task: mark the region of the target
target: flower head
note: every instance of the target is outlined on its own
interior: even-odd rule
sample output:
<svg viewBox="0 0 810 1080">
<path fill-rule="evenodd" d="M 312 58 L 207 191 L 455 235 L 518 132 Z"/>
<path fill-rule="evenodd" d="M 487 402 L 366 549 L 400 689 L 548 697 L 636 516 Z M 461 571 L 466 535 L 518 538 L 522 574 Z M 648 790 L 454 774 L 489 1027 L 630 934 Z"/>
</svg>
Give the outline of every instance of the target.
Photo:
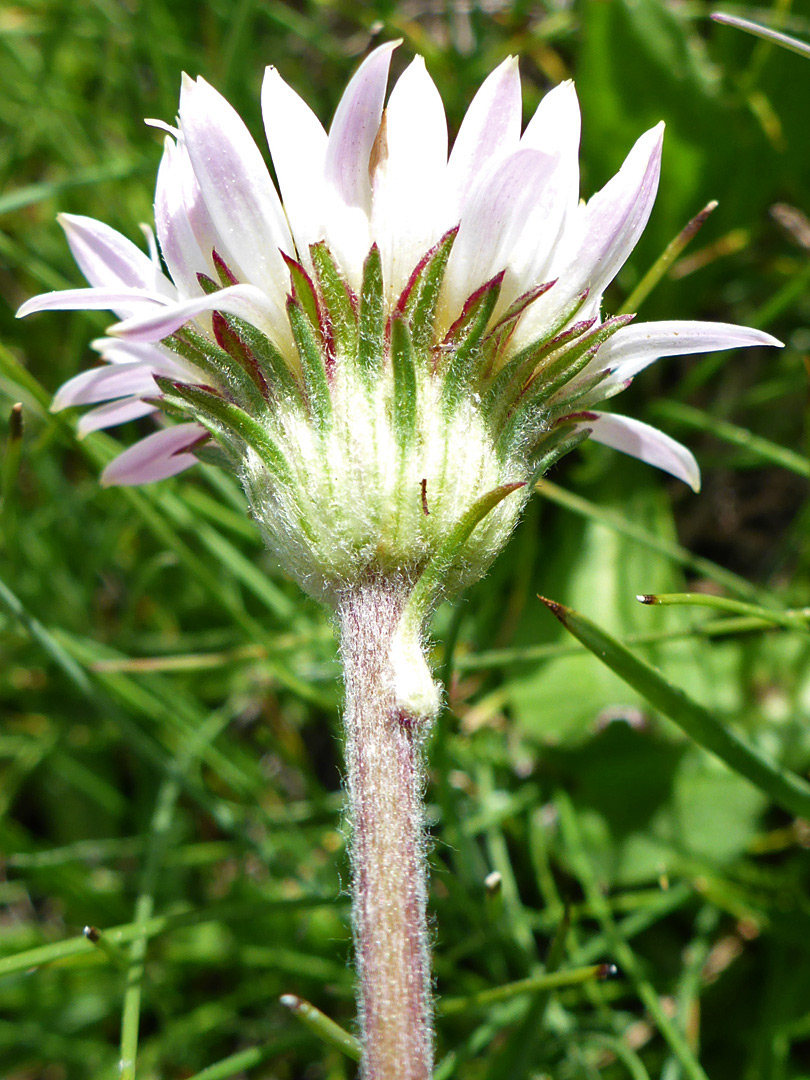
<svg viewBox="0 0 810 1080">
<path fill-rule="evenodd" d="M 579 200 L 579 107 L 572 82 L 549 92 L 523 131 L 517 60 L 507 59 L 486 79 L 468 110 L 449 155 L 444 108 L 421 57 L 414 59 L 385 98 L 392 43 L 372 51 L 349 83 L 328 132 L 273 67 L 266 72 L 261 101 L 278 191 L 255 142 L 233 108 L 204 80 L 183 78 L 177 127 L 168 127 L 155 197 L 156 240 L 147 254 L 98 220 L 62 214 L 69 245 L 91 287 L 42 295 L 23 305 L 20 315 L 49 308 L 111 308 L 121 320 L 94 346 L 106 364 L 70 379 L 57 393 L 53 407 L 96 403 L 79 422 L 80 434 L 160 410 L 183 420 L 142 439 L 107 466 L 104 483 L 133 484 L 164 478 L 193 464 L 202 444 L 213 439 L 244 484 L 255 519 L 283 564 L 310 593 L 332 600 L 364 574 L 396 575 L 416 586 L 423 615 L 439 595 L 479 577 L 507 539 L 537 476 L 587 436 L 657 465 L 697 488 L 700 474 L 690 451 L 648 425 L 596 409 L 660 356 L 778 342 L 765 333 L 724 324 L 695 322 L 631 323 L 631 317 L 603 318 L 602 295 L 633 249 L 649 217 L 658 184 L 663 124 L 641 135 L 618 173 L 586 203 Z"/>
</svg>

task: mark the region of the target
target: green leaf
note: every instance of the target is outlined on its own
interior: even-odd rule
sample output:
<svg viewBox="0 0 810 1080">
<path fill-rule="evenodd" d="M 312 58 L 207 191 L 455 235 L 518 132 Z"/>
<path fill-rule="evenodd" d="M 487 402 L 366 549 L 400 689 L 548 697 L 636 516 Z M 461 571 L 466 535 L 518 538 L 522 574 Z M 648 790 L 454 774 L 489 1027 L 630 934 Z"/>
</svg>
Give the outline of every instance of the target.
<svg viewBox="0 0 810 1080">
<path fill-rule="evenodd" d="M 187 325 L 179 331 L 160 342 L 209 376 L 217 387 L 226 388 L 240 404 L 260 414 L 266 410 L 267 402 L 253 376 L 240 361 L 218 344 L 213 343 L 201 333 Z"/>
<path fill-rule="evenodd" d="M 276 396 L 295 403 L 302 402 L 301 390 L 288 364 L 271 340 L 255 326 L 233 315 L 221 315 L 231 333 L 234 340 L 246 355 L 246 367 L 253 372 L 258 367 L 260 380 L 257 384 L 261 387 L 262 381 Z"/>
<path fill-rule="evenodd" d="M 329 329 L 333 338 L 336 355 L 345 361 L 353 358 L 357 355 L 358 343 L 358 322 L 353 299 L 348 284 L 338 268 L 325 242 L 321 241 L 310 246 L 310 250 Z"/>
<path fill-rule="evenodd" d="M 795 610 L 777 610 L 707 593 L 661 593 L 659 594 L 639 594 L 636 599 L 646 605 L 708 607 L 738 615 L 750 617 L 788 629 L 797 630 L 806 632 L 810 631 L 810 608 Z"/>
<path fill-rule="evenodd" d="M 502 485 L 480 497 L 469 509 L 452 531 L 444 543 L 424 569 L 405 606 L 400 624 L 404 628 L 403 636 L 413 635 L 415 641 L 423 624 L 441 594 L 448 573 L 463 547 L 479 523 L 505 498 L 526 486 L 523 482 Z"/>
<path fill-rule="evenodd" d="M 404 291 L 397 304 L 397 311 L 404 311 L 410 320 L 412 336 L 416 350 L 421 353 L 430 348 L 433 343 L 436 310 L 447 265 L 458 230 L 458 225 L 448 231 L 424 257 L 416 267 Z"/>
<path fill-rule="evenodd" d="M 706 558 L 692 553 L 678 543 L 670 536 L 658 535 L 640 525 L 637 520 L 610 507 L 603 506 L 565 489 L 547 480 L 543 480 L 538 487 L 543 497 L 586 519 L 603 524 L 612 531 L 637 542 L 649 550 L 664 555 L 677 564 L 706 577 L 733 592 L 767 604 L 768 594 L 765 590 Z"/>
<path fill-rule="evenodd" d="M 505 410 L 514 407 L 501 435 L 507 445 L 513 440 L 517 431 L 528 415 L 540 409 L 559 391 L 586 367 L 596 354 L 601 345 L 618 330 L 632 321 L 633 316 L 627 315 L 607 320 L 600 325 L 581 334 L 574 340 L 565 342 L 553 351 L 545 354 L 534 367 L 531 376 L 523 386 L 516 382 L 511 388 L 506 388 L 492 414 L 493 424 L 505 415 Z"/>
<path fill-rule="evenodd" d="M 465 1012 L 524 995 L 544 994 L 556 989 L 581 986 L 606 977 L 606 969 L 610 965 L 595 964 L 581 967 L 541 974 L 491 988 L 463 998 L 444 998 L 438 1004 L 438 1010 L 441 1015 L 451 1015 Z"/>
<path fill-rule="evenodd" d="M 220 283 L 214 280 L 204 273 L 198 272 L 196 276 L 198 283 L 205 294 L 206 295 L 211 295 L 220 290 L 224 287 Z"/>
<path fill-rule="evenodd" d="M 393 400 L 393 426 L 398 446 L 402 452 L 411 444 L 415 433 L 417 410 L 417 386 L 413 345 L 408 324 L 403 316 L 395 316 L 392 321 L 391 332 L 391 357 L 394 387 Z"/>
<path fill-rule="evenodd" d="M 619 314 L 636 313 L 645 300 L 656 287 L 701 228 L 719 204 L 716 200 L 711 200 L 702 210 L 689 221 L 669 243 L 625 301 Z"/>
<path fill-rule="evenodd" d="M 321 324 L 321 318 L 316 290 L 311 278 L 300 264 L 282 251 L 282 255 L 290 273 L 294 299 L 301 305 L 313 328 L 320 330 Z"/>
<path fill-rule="evenodd" d="M 266 402 L 269 397 L 269 390 L 267 381 L 251 350 L 247 347 L 242 337 L 232 324 L 232 318 L 228 318 L 218 311 L 213 311 L 212 316 L 212 323 L 214 335 L 220 347 L 239 364 L 248 375 L 254 384 L 261 398 Z"/>
<path fill-rule="evenodd" d="M 288 316 L 301 363 L 307 392 L 308 403 L 315 421 L 322 430 L 331 416 L 331 397 L 327 375 L 326 359 L 322 345 L 316 336 L 316 332 L 306 315 L 302 306 L 294 299 L 290 298 L 287 303 Z"/>
<path fill-rule="evenodd" d="M 358 363 L 361 371 L 367 374 L 381 371 L 384 360 L 384 342 L 385 320 L 382 266 L 379 250 L 375 242 L 364 262 L 360 302 L 358 353 Z"/>
<path fill-rule="evenodd" d="M 663 401 L 654 403 L 653 409 L 656 414 L 683 424 L 695 430 L 704 431 L 741 449 L 749 451 L 751 455 L 765 462 L 784 468 L 804 478 L 810 478 L 810 459 L 797 452 L 751 432 L 747 429 L 701 411 L 695 408 L 676 401 Z"/>
<path fill-rule="evenodd" d="M 659 671 L 584 616 L 556 602 L 540 597 L 555 617 L 603 663 L 646 698 L 649 702 L 672 720 L 700 746 L 713 753 L 733 770 L 743 776 L 787 811 L 805 819 L 810 815 L 810 785 L 764 756 L 753 746 L 721 722 L 710 712 L 667 681 Z"/>
<path fill-rule="evenodd" d="M 258 422 L 242 409 L 207 388 L 192 386 L 157 376 L 156 381 L 167 403 L 181 409 L 209 429 L 214 435 L 227 441 L 235 436 L 254 449 L 276 476 L 282 479 L 289 479 L 289 470 L 285 458 L 263 425 Z"/>
<path fill-rule="evenodd" d="M 541 439 L 533 453 L 532 460 L 533 471 L 530 480 L 530 484 L 533 488 L 549 470 L 566 455 L 574 450 L 589 438 L 590 429 L 575 430 L 572 423 L 561 422 L 550 433 Z M 505 449 L 502 452 L 505 458 L 509 451 Z"/>
<path fill-rule="evenodd" d="M 484 395 L 484 409 L 493 426 L 499 426 L 531 375 L 542 362 L 568 346 L 590 330 L 595 325 L 595 319 L 584 320 L 570 326 L 566 326 L 588 294 L 584 293 L 562 315 L 543 338 L 526 346 L 517 353 L 493 376 L 488 375 Z"/>
<path fill-rule="evenodd" d="M 682 578 L 667 558 L 613 529 L 601 519 L 582 520 L 557 511 L 541 499 L 535 504 L 543 518 L 543 542 L 531 580 L 535 591 L 551 592 L 572 607 L 602 612 L 609 631 L 622 639 L 648 629 L 688 631 L 690 622 L 684 613 L 671 609 L 646 615 L 634 598 L 641 589 L 669 590 L 680 586 Z M 550 648 L 577 647 L 574 654 L 548 657 L 543 663 L 518 662 L 509 670 L 510 706 L 520 728 L 544 747 L 575 744 L 590 738 L 600 715 L 622 715 L 622 710 L 639 711 L 643 699 L 562 631 L 537 605 L 528 604 L 515 633 L 514 645 Z M 674 528 L 669 503 L 652 476 L 641 466 L 625 479 L 618 474 L 594 484 L 594 509 L 608 515 L 613 509 L 662 543 Z M 661 653 L 653 647 L 642 651 L 653 663 L 665 657 L 668 671 L 677 678 L 700 659 L 699 647 L 687 639 Z M 714 671 L 699 667 L 701 699 L 714 705 L 711 689 Z M 548 482 L 543 481 L 537 490 L 543 495 Z"/>
<path fill-rule="evenodd" d="M 497 303 L 505 273 L 502 271 L 475 291 L 466 301 L 459 317 L 449 330 L 440 346 L 439 369 L 444 376 L 443 393 L 443 404 L 447 413 L 452 412 L 466 386 L 478 376 L 481 364 L 485 357 L 482 342 L 490 319 Z M 445 353 L 450 356 L 448 360 L 443 360 Z"/>
<path fill-rule="evenodd" d="M 521 317 L 529 306 L 556 284 L 556 280 L 537 285 L 520 296 L 515 300 L 491 330 L 487 333 L 483 343 L 487 361 L 487 374 L 491 371 L 510 339 Z"/>
</svg>

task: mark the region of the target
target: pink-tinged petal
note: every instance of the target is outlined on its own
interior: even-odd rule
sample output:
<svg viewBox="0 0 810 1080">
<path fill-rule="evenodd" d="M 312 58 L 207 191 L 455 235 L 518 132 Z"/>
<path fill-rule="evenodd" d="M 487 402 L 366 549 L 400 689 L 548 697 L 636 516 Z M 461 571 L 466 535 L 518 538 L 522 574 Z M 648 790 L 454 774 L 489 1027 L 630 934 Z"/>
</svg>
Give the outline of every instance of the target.
<svg viewBox="0 0 810 1080">
<path fill-rule="evenodd" d="M 92 340 L 90 344 L 92 348 L 103 357 L 106 362 L 116 364 L 136 362 L 149 362 L 155 365 L 165 362 L 168 357 L 167 350 L 159 346 L 137 342 L 124 341 L 116 338 L 105 337 Z M 179 358 L 176 354 L 171 354 L 171 360 L 175 363 L 181 363 L 186 366 L 187 362 Z"/>
<path fill-rule="evenodd" d="M 573 80 L 566 80 L 546 93 L 536 109 L 523 134 L 521 142 L 528 147 L 542 150 L 549 153 L 561 152 L 578 154 L 581 130 L 581 114 Z"/>
<path fill-rule="evenodd" d="M 181 423 L 149 435 L 116 457 L 103 471 L 100 481 L 103 486 L 128 486 L 152 482 L 170 477 L 198 463 L 196 457 L 186 451 L 208 434 L 203 427 L 195 423 Z"/>
<path fill-rule="evenodd" d="M 176 290 L 151 258 L 125 237 L 106 224 L 86 216 L 62 213 L 56 218 L 64 230 L 73 256 L 91 286 L 107 289 L 122 288 L 142 289 L 158 292 L 170 297 L 174 296 Z"/>
<path fill-rule="evenodd" d="M 154 230 L 151 226 L 145 223 L 141 223 L 139 227 L 146 241 L 149 258 L 157 272 L 162 276 L 161 260 L 157 242 Z M 173 289 L 170 295 L 174 296 L 175 293 Z"/>
<path fill-rule="evenodd" d="M 513 347 L 519 348 L 542 335 L 548 326 L 556 322 L 560 311 L 568 307 L 575 298 L 587 292 L 587 301 L 576 318 L 598 315 L 603 293 L 633 250 L 649 218 L 658 186 L 664 125 L 660 124 L 640 137 L 619 171 L 585 206 L 578 206 L 566 226 L 566 236 L 560 247 L 560 255 L 551 259 L 542 276 L 559 279 L 559 283 L 528 310 L 517 329 Z"/>
<path fill-rule="evenodd" d="M 33 313 L 48 310 L 112 310 L 121 317 L 129 317 L 137 312 L 152 308 L 163 308 L 170 302 L 161 294 L 140 289 L 126 289 L 81 288 L 56 291 L 35 296 L 24 303 L 16 313 L 16 318 L 23 318 Z"/>
<path fill-rule="evenodd" d="M 284 80 L 275 67 L 267 67 L 263 83 L 261 98 L 265 130 L 285 210 L 299 254 L 306 259 L 311 244 L 324 238 L 323 220 L 324 174 L 328 137 L 319 119 L 304 101 Z"/>
<path fill-rule="evenodd" d="M 172 125 L 161 119 L 157 118 L 144 118 L 144 124 L 152 128 L 163 131 L 171 136 L 176 140 L 180 140 L 180 131 L 176 126 Z"/>
<path fill-rule="evenodd" d="M 155 407 L 136 397 L 113 401 L 95 408 L 84 414 L 79 420 L 77 426 L 77 437 L 82 439 L 91 432 L 108 428 L 148 415 L 156 411 Z"/>
<path fill-rule="evenodd" d="M 91 347 L 101 355 L 105 362 L 117 366 L 140 364 L 148 365 L 155 374 L 192 383 L 204 383 L 208 380 L 206 374 L 188 360 L 162 346 L 140 342 L 107 337 L 91 342 Z"/>
<path fill-rule="evenodd" d="M 325 185 L 322 207 L 325 239 L 336 261 L 354 292 L 359 294 L 361 289 L 363 265 L 372 243 L 369 216 L 364 208 L 347 205 L 331 185 Z M 302 262 L 308 266 L 309 252 L 301 254 Z"/>
<path fill-rule="evenodd" d="M 570 198 L 573 205 L 577 205 L 579 194 L 579 153 L 581 130 L 581 114 L 574 83 L 568 79 L 548 92 L 540 102 L 521 139 L 521 146 L 540 150 L 550 155 L 559 154 L 568 174 L 568 178 L 571 185 Z"/>
<path fill-rule="evenodd" d="M 400 77 L 393 89 L 385 112 L 384 133 L 381 137 L 372 173 L 372 236 L 381 251 L 384 279 L 389 298 L 398 297 L 420 258 L 450 226 L 441 198 L 442 184 L 447 163 L 447 128 L 443 103 L 436 87 L 427 71 L 422 57 L 416 57 Z"/>
<path fill-rule="evenodd" d="M 523 233 L 526 222 L 542 197 L 543 191 L 554 169 L 555 160 L 535 150 L 518 150 L 497 167 L 488 180 L 474 191 L 460 226 L 450 257 L 443 289 L 442 305 L 445 312 L 457 314 L 467 297 L 477 288 L 509 265 L 509 259 Z M 520 282 L 515 295 L 534 284 Z"/>
<path fill-rule="evenodd" d="M 547 176 L 533 204 L 528 210 L 507 261 L 509 271 L 501 298 L 501 306 L 508 303 L 536 284 L 553 280 L 558 246 L 565 229 L 570 200 L 570 186 L 568 172 L 558 153 L 548 168 Z"/>
<path fill-rule="evenodd" d="M 587 203 L 584 216 L 584 240 L 575 258 L 580 284 L 572 291 L 576 294 L 589 287 L 592 300 L 599 298 L 629 257 L 647 224 L 656 195 L 659 181 L 664 124 L 660 123 L 639 138 L 618 173 Z"/>
<path fill-rule="evenodd" d="M 237 285 L 226 288 L 199 298 L 162 308 L 159 312 L 132 318 L 114 325 L 108 331 L 110 335 L 139 342 L 157 342 L 171 335 L 186 323 L 202 314 L 217 310 L 240 317 L 262 331 L 278 343 L 278 330 L 281 325 L 277 309 L 264 292 L 252 285 Z"/>
<path fill-rule="evenodd" d="M 521 85 L 517 58 L 509 57 L 490 74 L 479 89 L 467 110 L 454 143 L 448 163 L 447 182 L 449 193 L 455 197 L 455 203 L 462 211 L 468 193 L 484 169 L 493 159 L 505 156 L 517 149 L 520 136 L 522 113 Z"/>
<path fill-rule="evenodd" d="M 379 130 L 392 52 L 399 42 L 390 42 L 376 48 L 362 63 L 350 81 L 339 103 L 330 129 L 325 164 L 325 176 L 345 204 L 363 209 L 368 215 L 371 205 L 371 191 L 369 177 L 369 164 L 371 152 Z"/>
<path fill-rule="evenodd" d="M 699 466 L 693 455 L 686 447 L 654 427 L 628 417 L 600 412 L 589 412 L 587 418 L 578 427 L 589 429 L 594 440 L 652 465 L 682 480 L 695 491 L 699 491 L 701 482 Z"/>
<path fill-rule="evenodd" d="M 182 138 L 176 144 L 175 159 L 183 204 L 190 226 L 200 250 L 210 259 L 213 249 L 219 251 L 223 244 L 212 220 L 185 144 Z"/>
<path fill-rule="evenodd" d="M 566 261 L 564 237 L 574 238 L 579 198 L 579 149 L 581 130 L 581 113 L 573 82 L 569 80 L 562 83 L 545 95 L 528 125 L 520 143 L 521 147 L 537 149 L 558 158 L 554 174 L 545 193 L 549 226 L 538 240 L 535 258 L 526 261 L 526 280 L 549 280 L 556 277 Z"/>
<path fill-rule="evenodd" d="M 162 361 L 159 365 L 152 362 L 119 363 L 91 369 L 80 373 L 63 384 L 56 393 L 50 408 L 53 413 L 68 407 L 99 402 L 117 398 L 136 396 L 158 396 L 158 390 L 153 379 L 156 374 L 174 378 L 182 378 L 186 373 L 170 361 Z"/>
<path fill-rule="evenodd" d="M 193 225 L 187 202 L 188 195 L 207 218 L 200 190 L 184 147 L 177 146 L 172 139 L 166 138 L 164 152 L 158 172 L 155 195 L 155 220 L 161 252 L 171 275 L 182 297 L 197 296 L 202 292 L 196 275 L 201 272 L 213 277 L 214 267 L 211 253 L 216 243 L 211 225 L 206 242 L 203 247 Z"/>
<path fill-rule="evenodd" d="M 238 114 L 220 94 L 201 78 L 195 82 L 186 76 L 183 80 L 179 112 L 183 138 L 213 224 L 224 248 L 219 252 L 240 280 L 249 281 L 278 296 L 283 304 L 288 277 L 280 251 L 293 255 L 294 249 L 279 198 L 259 149 Z"/>
<path fill-rule="evenodd" d="M 606 381 L 607 385 L 626 382 L 659 358 L 685 354 L 693 354 L 733 348 L 760 346 L 782 347 L 782 342 L 768 333 L 752 328 L 717 322 L 704 322 L 684 320 L 665 321 L 636 324 L 621 329 L 600 348 L 591 366 L 593 371 L 611 369 L 611 374 Z"/>
</svg>

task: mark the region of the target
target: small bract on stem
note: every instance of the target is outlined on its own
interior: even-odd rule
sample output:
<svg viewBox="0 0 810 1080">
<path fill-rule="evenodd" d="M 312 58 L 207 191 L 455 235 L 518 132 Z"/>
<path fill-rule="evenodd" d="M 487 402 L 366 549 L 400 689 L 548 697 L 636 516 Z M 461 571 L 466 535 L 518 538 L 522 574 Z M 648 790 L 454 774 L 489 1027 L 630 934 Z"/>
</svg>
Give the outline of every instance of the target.
<svg viewBox="0 0 810 1080">
<path fill-rule="evenodd" d="M 241 118 L 206 81 L 183 78 L 178 125 L 168 126 L 155 197 L 156 240 L 148 255 L 106 225 L 87 217 L 60 216 L 69 244 L 91 287 L 36 296 L 18 314 L 50 309 L 110 308 L 120 320 L 95 346 L 105 365 L 77 375 L 58 391 L 52 408 L 94 404 L 79 422 L 79 435 L 155 413 L 162 426 L 114 459 L 101 478 L 108 485 L 164 480 L 203 459 L 218 460 L 241 480 L 253 517 L 282 569 L 336 613 L 346 680 L 345 730 L 363 1080 L 428 1080 L 432 1065 L 431 979 L 426 926 L 427 887 L 422 803 L 424 739 L 442 700 L 425 655 L 425 634 L 435 605 L 479 579 L 506 543 L 539 476 L 588 437 L 654 464 L 698 489 L 699 471 L 691 452 L 653 427 L 597 408 L 659 357 L 741 346 L 780 344 L 763 332 L 721 323 L 672 321 L 638 324 L 631 314 L 603 319 L 601 298 L 645 228 L 658 186 L 663 125 L 643 133 L 614 178 L 585 204 L 579 200 L 579 107 L 571 82 L 548 93 L 523 131 L 518 63 L 510 57 L 488 77 L 470 105 L 450 153 L 442 101 L 419 56 L 404 70 L 384 104 L 393 43 L 372 51 L 349 83 L 328 132 L 273 67 L 266 73 L 261 102 L 280 193 Z"/>
</svg>

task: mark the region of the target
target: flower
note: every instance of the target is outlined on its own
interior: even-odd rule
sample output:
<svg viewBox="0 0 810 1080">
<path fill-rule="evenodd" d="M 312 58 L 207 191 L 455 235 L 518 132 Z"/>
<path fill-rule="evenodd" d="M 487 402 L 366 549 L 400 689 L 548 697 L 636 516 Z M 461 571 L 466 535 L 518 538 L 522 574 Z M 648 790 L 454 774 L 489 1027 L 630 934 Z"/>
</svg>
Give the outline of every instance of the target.
<svg viewBox="0 0 810 1080">
<path fill-rule="evenodd" d="M 411 62 L 384 101 L 393 42 L 373 50 L 349 82 L 329 132 L 272 66 L 265 73 L 261 104 L 279 191 L 252 136 L 230 105 L 204 79 L 183 78 L 177 127 L 152 122 L 168 131 L 154 199 L 157 242 L 149 234 L 149 255 L 100 221 L 61 214 L 69 245 L 91 287 L 46 294 L 24 303 L 18 315 L 49 309 L 112 309 L 120 320 L 94 346 L 106 364 L 71 378 L 57 393 L 52 408 L 96 404 L 79 422 L 80 435 L 159 410 L 184 422 L 162 427 L 121 454 L 103 473 L 104 484 L 135 484 L 161 479 L 189 467 L 212 438 L 245 487 L 254 517 L 283 566 L 312 594 L 331 601 L 364 574 L 398 575 L 414 587 L 420 619 L 440 595 L 479 577 L 508 538 L 534 483 L 549 465 L 587 436 L 656 465 L 698 488 L 699 470 L 690 451 L 647 424 L 594 407 L 625 388 L 640 371 L 661 356 L 780 342 L 763 332 L 720 323 L 672 321 L 634 324 L 631 316 L 602 318 L 602 297 L 646 226 L 658 186 L 663 124 L 641 135 L 618 173 L 587 202 L 579 202 L 579 106 L 571 81 L 548 92 L 522 133 L 518 61 L 509 57 L 485 80 L 470 106 L 449 155 L 444 106 L 420 56 Z"/>
</svg>

